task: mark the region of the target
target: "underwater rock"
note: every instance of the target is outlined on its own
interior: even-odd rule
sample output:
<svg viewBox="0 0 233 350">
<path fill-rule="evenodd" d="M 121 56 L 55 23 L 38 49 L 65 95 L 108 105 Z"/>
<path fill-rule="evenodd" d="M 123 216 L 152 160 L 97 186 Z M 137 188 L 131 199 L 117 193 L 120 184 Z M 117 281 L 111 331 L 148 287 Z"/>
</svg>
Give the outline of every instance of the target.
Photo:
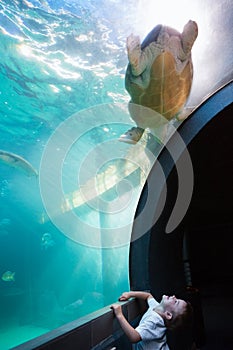
<svg viewBox="0 0 233 350">
<path fill-rule="evenodd" d="M 36 304 L 36 308 L 33 315 L 34 319 L 32 323 L 40 327 L 46 327 L 50 329 L 55 328 L 59 326 L 64 323 L 62 316 L 63 311 L 58 302 L 56 294 L 53 290 L 52 290 L 47 289 L 45 290 L 39 294 Z"/>
</svg>

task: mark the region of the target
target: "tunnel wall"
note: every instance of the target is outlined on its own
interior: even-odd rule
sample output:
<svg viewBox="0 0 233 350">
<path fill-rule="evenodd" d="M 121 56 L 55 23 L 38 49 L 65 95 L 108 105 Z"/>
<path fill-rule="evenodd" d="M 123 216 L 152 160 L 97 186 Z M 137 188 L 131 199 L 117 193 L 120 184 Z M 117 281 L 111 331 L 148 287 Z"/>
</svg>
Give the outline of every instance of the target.
<svg viewBox="0 0 233 350">
<path fill-rule="evenodd" d="M 134 240 L 134 232 L 143 230 L 144 223 L 143 220 L 135 221 L 132 233 L 132 241 L 130 249 L 130 277 L 132 289 L 153 289 L 156 295 L 160 295 L 162 290 L 166 289 L 168 269 L 163 261 L 167 262 L 173 270 L 171 261 L 176 261 L 180 266 L 180 255 L 182 255 L 182 246 L 181 242 L 184 231 L 184 222 L 181 222 L 174 232 L 168 237 L 163 237 L 164 229 L 169 217 L 176 198 L 177 190 L 177 175 L 175 172 L 175 164 L 166 147 L 161 153 L 153 167 L 141 195 L 137 210 L 136 217 L 144 210 L 144 219 L 151 221 L 151 229 L 144 235 L 138 239 Z M 225 86 L 210 97 L 194 111 L 186 121 L 182 123 L 178 131 L 187 146 L 196 138 L 200 132 L 204 128 L 227 107 L 230 106 L 233 100 L 233 81 Z M 153 223 L 159 203 L 164 194 L 165 189 L 156 176 L 156 174 L 162 166 L 167 181 L 166 185 L 167 195 L 166 202 L 162 213 L 155 224 Z M 150 189 L 153 188 L 156 199 L 154 206 L 145 208 L 145 204 L 148 200 L 148 183 L 150 183 Z M 175 289 L 180 289 L 184 280 L 182 276 L 178 277 L 176 271 L 168 272 L 171 276 L 175 273 L 174 281 L 180 280 L 180 286 Z M 169 141 L 169 149 L 176 145 L 176 133 Z M 158 274 L 165 276 L 162 280 L 159 277 L 159 287 L 156 283 Z M 169 253 L 165 253 L 167 248 L 173 251 L 173 258 Z M 214 145 L 209 145 L 209 148 L 206 147 L 206 153 L 213 146 L 212 152 L 214 152 Z M 226 127 L 225 133 L 231 133 L 231 129 Z M 208 135 L 206 135 L 206 141 L 208 145 Z M 157 271 L 159 265 L 162 272 Z M 180 156 L 180 161 L 182 161 L 182 152 Z M 164 280 L 164 287 L 160 283 Z M 181 254 L 176 254 L 178 249 Z M 172 284 L 169 275 L 168 279 Z M 172 249 L 173 245 L 176 249 Z M 169 240 L 171 247 L 169 247 Z"/>
<path fill-rule="evenodd" d="M 51 331 L 13 348 L 11 350 L 26 350 L 30 349 L 43 350 L 91 350 L 113 350 L 117 349 L 124 350 L 128 350 L 132 349 L 131 344 L 121 329 L 119 324 L 114 316 L 109 304 L 104 308 Z M 132 325 L 136 326 L 139 320 L 146 309 L 146 305 L 145 301 L 134 299 L 122 303 L 122 309 L 125 316 Z"/>
<path fill-rule="evenodd" d="M 132 242 L 130 248 L 130 276 L 131 290 L 150 290 L 155 297 L 159 298 L 164 293 L 173 294 L 190 300 L 196 311 L 195 317 L 196 325 L 185 337 L 168 334 L 170 349 L 187 349 L 187 344 L 191 345 L 194 339 L 197 346 L 202 346 L 205 340 L 200 295 L 187 291 L 183 262 L 183 236 L 192 231 L 191 242 L 191 255 L 196 254 L 196 261 L 198 261 L 198 244 L 203 239 L 204 243 L 200 254 L 202 264 L 204 251 L 211 231 L 209 230 L 205 240 L 201 237 L 201 230 L 194 243 L 196 213 L 198 216 L 198 222 L 202 224 L 203 217 L 215 226 L 221 223 L 226 224 L 225 237 L 225 247 L 222 251 L 228 246 L 228 251 L 230 247 L 229 227 L 233 227 L 230 214 L 232 209 L 229 197 L 224 193 L 224 205 L 221 201 L 222 208 L 205 208 L 204 214 L 196 210 L 200 205 L 199 191 L 194 192 L 194 198 L 184 219 L 171 234 L 165 236 L 164 231 L 176 198 L 178 184 L 174 161 L 168 151 L 164 149 L 158 160 L 166 176 L 166 201 L 163 212 L 155 224 L 151 224 L 151 229 L 145 234 L 139 238 L 134 240 L 134 233 L 144 227 L 144 220 L 135 221 L 132 234 Z M 204 167 L 206 160 L 200 161 L 200 150 L 195 146 L 200 143 L 197 135 L 205 134 L 202 138 L 202 143 L 209 140 L 212 147 L 215 136 L 213 131 L 219 130 L 222 137 L 218 146 L 217 161 L 223 160 L 224 166 L 219 166 L 217 177 L 221 175 L 222 183 L 226 183 L 225 192 L 231 177 L 229 169 L 231 161 L 232 151 L 231 136 L 232 132 L 233 94 L 233 83 L 231 82 L 218 91 L 204 102 L 181 126 L 179 132 L 193 156 L 196 151 L 195 165 L 199 163 L 200 169 L 196 168 L 197 172 Z M 118 348 L 122 350 L 131 349 L 131 345 L 122 331 L 109 306 L 61 327 L 14 348 L 14 350 L 39 349 L 49 350 L 56 349 L 77 349 L 77 346 L 83 350 L 112 350 Z M 153 206 L 149 206 L 149 210 L 144 213 L 144 219 L 153 222 L 157 210 L 164 195 L 164 189 L 156 176 L 158 164 L 155 163 L 141 196 L 137 210 L 136 216 L 141 214 L 146 205 L 149 193 L 148 189 L 153 185 L 154 190 L 152 198 L 157 198 Z M 132 325 L 137 325 L 141 316 L 146 311 L 146 305 L 134 299 L 124 304 L 123 309 L 125 315 Z M 176 134 L 170 141 L 170 148 L 176 145 Z M 229 263 L 224 276 L 229 276 L 232 267 Z M 215 193 L 208 201 L 219 200 Z M 203 266 L 196 267 L 196 274 L 198 275 Z M 205 154 L 208 159 L 208 147 L 206 147 Z M 212 187 L 209 192 L 205 193 L 206 198 L 210 195 Z M 219 237 L 213 236 L 218 245 Z M 216 210 L 222 213 L 217 218 Z M 220 270 L 225 265 L 223 261 Z M 179 160 L 182 161 L 182 153 Z M 224 168 L 224 174 L 220 173 Z M 206 136 L 204 130 L 208 131 Z M 224 155 L 221 159 L 222 151 Z"/>
<path fill-rule="evenodd" d="M 165 234 L 166 226 L 177 198 L 178 186 L 177 163 L 174 162 L 168 150 L 176 146 L 177 138 L 176 133 L 169 141 L 169 146 L 162 151 L 150 174 L 140 199 L 136 215 L 145 211 L 144 216 L 147 220 L 151 220 L 151 229 L 143 236 L 136 240 L 132 239 L 130 250 L 130 274 L 131 288 L 137 290 L 149 289 L 158 300 L 164 294 L 175 294 L 179 297 L 188 299 L 192 302 L 197 303 L 197 298 L 193 301 L 193 295 L 187 292 L 187 283 L 184 272 L 183 251 L 183 239 L 185 234 L 192 232 L 191 245 L 192 261 L 196 261 L 193 270 L 200 275 L 205 266 L 197 266 L 199 259 L 198 247 L 202 245 L 209 246 L 214 242 L 221 241 L 221 245 L 229 246 L 231 237 L 224 241 L 221 240 L 221 229 L 217 241 L 215 237 L 211 242 L 211 235 L 208 235 L 208 242 L 199 234 L 195 240 L 195 230 L 204 232 L 206 227 L 220 225 L 232 225 L 232 197 L 230 193 L 231 184 L 232 144 L 233 83 L 230 82 L 211 96 L 193 112 L 190 116 L 178 129 L 178 133 L 184 141 L 193 162 L 194 178 L 194 188 L 191 203 L 182 221 L 170 234 Z M 148 198 L 148 188 L 153 189 L 155 198 L 154 206 L 145 210 Z M 196 342 L 202 346 L 204 342 L 204 324 L 196 333 Z M 154 224 L 156 213 L 165 195 L 166 199 L 161 215 Z M 135 231 L 143 230 L 143 221 L 135 222 L 132 235 L 133 239 Z M 160 166 L 163 170 L 166 178 L 166 185 L 160 183 L 159 178 Z M 203 323 L 199 301 L 194 309 L 199 309 L 196 322 Z M 213 254 L 209 258 L 208 266 L 217 266 L 212 260 Z M 178 163 L 184 161 L 182 151 Z M 201 248 L 201 255 L 206 254 Z M 198 283 L 197 275 L 194 282 Z M 220 267 L 227 265 L 223 263 Z"/>
</svg>

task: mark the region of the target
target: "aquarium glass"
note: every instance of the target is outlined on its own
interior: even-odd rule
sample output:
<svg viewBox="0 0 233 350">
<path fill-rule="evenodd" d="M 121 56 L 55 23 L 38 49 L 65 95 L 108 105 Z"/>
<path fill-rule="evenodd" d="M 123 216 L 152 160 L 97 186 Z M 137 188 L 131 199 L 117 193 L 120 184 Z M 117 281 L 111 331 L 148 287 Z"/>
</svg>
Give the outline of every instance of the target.
<svg viewBox="0 0 233 350">
<path fill-rule="evenodd" d="M 156 24 L 163 23 L 182 31 L 184 25 L 190 18 L 198 22 L 199 34 L 192 51 L 194 68 L 192 89 L 187 105 L 187 115 L 212 93 L 229 80 L 232 73 L 232 1 L 199 0 L 195 1 L 99 0 L 0 0 L 0 204 L 0 350 L 9 349 L 114 302 L 122 292 L 130 288 L 128 259 L 132 228 L 138 201 L 150 170 L 167 141 L 183 120 L 173 120 L 168 123 L 158 117 L 159 127 L 153 134 L 147 129 L 138 144 L 134 145 L 119 141 L 119 137 L 135 125 L 128 111 L 129 96 L 124 85 L 127 63 L 126 39 L 132 32 L 143 39 Z M 137 239 L 150 228 L 145 224 L 143 232 L 138 232 Z"/>
</svg>

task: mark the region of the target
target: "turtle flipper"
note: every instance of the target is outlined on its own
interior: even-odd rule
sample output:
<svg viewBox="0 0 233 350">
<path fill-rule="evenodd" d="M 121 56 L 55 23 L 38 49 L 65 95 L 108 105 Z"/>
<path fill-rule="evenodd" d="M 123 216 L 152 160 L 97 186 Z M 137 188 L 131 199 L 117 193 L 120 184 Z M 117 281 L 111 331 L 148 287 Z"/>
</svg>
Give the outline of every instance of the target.
<svg viewBox="0 0 233 350">
<path fill-rule="evenodd" d="M 189 54 L 196 39 L 198 34 L 198 27 L 196 22 L 191 20 L 189 20 L 187 24 L 184 27 L 182 34 L 181 33 L 182 46 L 185 54 Z"/>
<path fill-rule="evenodd" d="M 127 45 L 127 50 L 129 62 L 131 66 L 131 70 L 133 75 L 135 76 L 139 76 L 145 69 L 147 65 L 147 61 L 144 53 L 141 49 L 140 37 L 133 34 L 132 34 L 127 38 L 126 47 Z"/>
<path fill-rule="evenodd" d="M 123 142 L 131 144 L 135 144 L 139 141 L 143 134 L 144 130 L 143 128 L 137 127 L 132 127 L 132 128 L 128 130 L 128 131 L 121 135 L 119 139 L 117 139 L 121 142 Z"/>
</svg>

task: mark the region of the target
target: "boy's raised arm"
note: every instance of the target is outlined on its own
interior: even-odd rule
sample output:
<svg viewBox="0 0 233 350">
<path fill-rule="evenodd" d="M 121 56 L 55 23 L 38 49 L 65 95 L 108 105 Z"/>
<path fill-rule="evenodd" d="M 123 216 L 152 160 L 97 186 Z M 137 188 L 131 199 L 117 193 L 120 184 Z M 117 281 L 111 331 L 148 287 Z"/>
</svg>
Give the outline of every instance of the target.
<svg viewBox="0 0 233 350">
<path fill-rule="evenodd" d="M 130 341 L 130 342 L 135 343 L 139 342 L 141 339 L 140 335 L 130 324 L 123 315 L 121 305 L 119 304 L 113 304 L 112 303 L 111 308 L 114 312 L 115 315 L 119 322 L 121 327 L 126 335 Z"/>
<path fill-rule="evenodd" d="M 149 292 L 137 291 L 128 291 L 130 292 L 125 292 L 119 297 L 119 301 L 124 301 L 129 299 L 133 297 L 141 299 L 146 300 L 153 297 Z"/>
</svg>

